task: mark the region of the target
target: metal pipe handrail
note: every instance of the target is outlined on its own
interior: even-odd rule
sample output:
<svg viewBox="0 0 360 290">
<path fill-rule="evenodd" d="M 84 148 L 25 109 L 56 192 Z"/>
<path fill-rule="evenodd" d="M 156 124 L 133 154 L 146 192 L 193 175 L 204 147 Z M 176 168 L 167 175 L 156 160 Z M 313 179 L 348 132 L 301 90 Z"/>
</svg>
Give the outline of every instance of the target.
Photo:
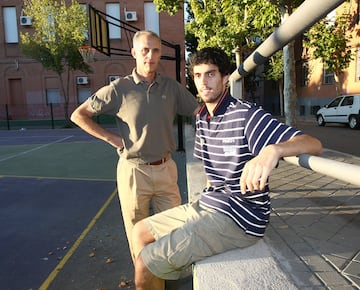
<svg viewBox="0 0 360 290">
<path fill-rule="evenodd" d="M 346 0 L 306 0 L 288 17 L 286 21 L 267 38 L 251 55 L 246 58 L 242 64 L 232 73 L 231 78 L 234 81 L 238 80 L 245 76 L 259 65 L 265 63 L 268 58 L 277 51 L 279 50 L 292 40 L 310 27 Z"/>
<path fill-rule="evenodd" d="M 332 177 L 336 179 L 344 181 L 355 185 L 360 186 L 360 166 L 321 157 L 306 154 L 302 154 L 298 156 L 284 157 L 284 160 L 289 163 L 306 168 L 318 173 Z"/>
</svg>

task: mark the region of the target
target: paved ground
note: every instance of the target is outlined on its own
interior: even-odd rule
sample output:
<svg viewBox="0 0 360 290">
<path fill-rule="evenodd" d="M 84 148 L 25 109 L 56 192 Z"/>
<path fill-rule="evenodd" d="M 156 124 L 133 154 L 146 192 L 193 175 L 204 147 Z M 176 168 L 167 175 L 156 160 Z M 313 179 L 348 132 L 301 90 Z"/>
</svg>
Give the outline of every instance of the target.
<svg viewBox="0 0 360 290">
<path fill-rule="evenodd" d="M 267 232 L 266 241 L 276 249 L 276 258 L 281 266 L 289 275 L 298 289 L 360 289 L 360 188 L 281 161 L 279 166 L 273 173 L 271 177 L 272 207 L 271 222 Z M 105 279 L 113 285 L 123 282 L 124 288 L 133 290 L 132 277 L 128 274 L 131 266 L 128 259 L 123 262 L 115 255 L 116 262 L 108 268 L 116 269 L 113 273 L 105 271 L 97 276 L 97 280 Z M 49 289 L 62 289 L 70 284 L 70 280 L 62 278 L 65 272 L 72 273 L 79 273 L 78 278 L 83 279 L 84 283 L 82 287 L 71 289 L 96 289 L 95 287 L 91 288 L 91 282 L 95 277 L 79 272 L 79 268 L 83 268 L 86 263 L 86 257 L 84 261 L 80 259 L 67 265 Z M 114 219 L 106 217 L 114 212 L 118 215 L 118 208 L 114 206 L 108 208 L 103 217 L 100 218 L 94 231 L 86 240 L 91 240 L 93 235 L 104 236 L 105 229 L 112 228 L 111 224 Z M 325 150 L 323 157 L 360 165 L 360 159 L 340 152 Z M 191 280 L 185 280 L 178 284 L 174 283 L 166 289 L 192 289 Z M 102 245 L 108 251 L 119 254 L 119 244 L 104 240 L 107 244 Z M 180 154 L 176 162 L 184 162 L 186 157 L 191 160 L 189 154 Z M 113 275 L 125 267 L 127 275 L 123 276 Z M 181 178 L 182 187 L 186 180 Z M 103 287 L 108 290 L 119 288 Z M 189 180 L 197 176 L 188 176 Z M 87 255 L 90 249 L 83 256 Z"/>
<path fill-rule="evenodd" d="M 285 271 L 289 273 L 298 289 L 360 289 L 360 188 L 281 161 L 279 166 L 273 173 L 271 177 L 272 205 L 271 221 L 265 238 L 276 250 L 276 258 Z M 66 261 L 60 259 L 58 266 L 53 271 L 45 282 L 43 289 L 60 290 L 64 289 L 79 290 L 101 289 L 105 290 L 128 289 L 133 289 L 133 271 L 121 222 L 121 218 L 117 196 L 115 194 L 93 220 L 94 224 L 83 236 L 79 237 L 77 246 L 71 251 L 72 245 L 68 245 L 70 255 Z M 189 155 L 178 151 L 175 155 L 175 160 L 180 167 L 179 181 L 182 193 L 186 195 L 187 181 L 184 171 L 184 163 L 190 159 Z M 359 165 L 360 159 L 343 153 L 325 150 L 324 157 Z M 191 279 L 170 284 L 166 289 L 177 289 L 188 290 L 192 289 Z M 14 288 L 4 288 L 0 285 L 0 290 L 19 290 Z M 197 178 L 195 175 L 187 178 Z"/>
<path fill-rule="evenodd" d="M 283 265 L 287 265 L 299 289 L 360 289 L 360 188 L 287 163 L 282 161 L 271 177 L 272 205 L 272 212 L 270 226 L 267 237 L 271 244 L 278 249 L 281 254 L 279 258 Z M 338 152 L 324 150 L 323 157 L 354 164 L 360 165 L 360 159 Z"/>
<path fill-rule="evenodd" d="M 69 289 L 73 290 L 104 289 L 133 289 L 133 268 L 124 231 L 119 202 L 116 190 L 115 172 L 117 160 L 117 156 L 114 150 L 104 142 L 94 139 L 80 129 L 50 130 L 27 129 L 23 130 L 0 131 L 0 270 L 0 290 L 43 289 Z M 175 152 L 173 157 L 178 166 L 181 193 L 185 202 L 187 198 L 187 189 L 185 163 L 185 152 Z"/>
</svg>

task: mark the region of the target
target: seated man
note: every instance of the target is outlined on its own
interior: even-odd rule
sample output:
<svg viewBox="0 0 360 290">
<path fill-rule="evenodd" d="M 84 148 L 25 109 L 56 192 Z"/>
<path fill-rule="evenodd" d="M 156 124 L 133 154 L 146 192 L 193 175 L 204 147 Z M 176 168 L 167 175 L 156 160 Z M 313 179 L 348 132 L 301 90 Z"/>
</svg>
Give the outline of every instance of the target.
<svg viewBox="0 0 360 290">
<path fill-rule="evenodd" d="M 190 69 L 199 95 L 204 103 L 197 116 L 194 155 L 202 160 L 209 184 L 203 191 L 198 202 L 176 207 L 140 221 L 135 226 L 133 235 L 134 253 L 136 258 L 135 269 L 135 281 L 136 289 L 164 289 L 164 280 L 174 280 L 183 277 L 185 273 L 190 273 L 189 268 L 195 262 L 231 249 L 251 246 L 263 236 L 269 220 L 270 210 L 270 202 L 268 186 L 268 177 L 277 164 L 280 158 L 287 156 L 294 156 L 305 153 L 315 155 L 321 154 L 322 148 L 320 141 L 293 128 L 279 122 L 263 110 L 247 102 L 232 97 L 227 89 L 227 85 L 230 74 L 230 65 L 227 55 L 219 48 L 204 48 L 193 55 L 190 61 Z"/>
</svg>

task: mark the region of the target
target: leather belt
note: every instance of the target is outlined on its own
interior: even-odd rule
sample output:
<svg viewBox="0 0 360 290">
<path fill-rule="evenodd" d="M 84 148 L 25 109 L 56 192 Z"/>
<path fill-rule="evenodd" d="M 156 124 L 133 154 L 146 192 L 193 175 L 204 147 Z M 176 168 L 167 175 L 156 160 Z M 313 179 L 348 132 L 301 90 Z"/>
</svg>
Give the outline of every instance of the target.
<svg viewBox="0 0 360 290">
<path fill-rule="evenodd" d="M 145 163 L 143 164 L 148 165 L 160 165 L 166 162 L 167 160 L 166 156 L 165 158 L 163 158 L 159 160 L 151 162 Z"/>
</svg>

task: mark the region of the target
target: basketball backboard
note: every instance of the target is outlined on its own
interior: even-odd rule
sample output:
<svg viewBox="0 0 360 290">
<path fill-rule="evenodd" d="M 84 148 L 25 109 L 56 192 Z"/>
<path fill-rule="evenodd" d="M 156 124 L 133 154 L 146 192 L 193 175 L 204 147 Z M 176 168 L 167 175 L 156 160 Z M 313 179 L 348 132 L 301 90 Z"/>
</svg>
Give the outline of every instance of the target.
<svg viewBox="0 0 360 290">
<path fill-rule="evenodd" d="M 89 21 L 89 26 L 90 34 L 89 32 L 90 41 L 90 45 L 97 50 L 102 53 L 109 56 L 110 55 L 109 36 L 109 28 L 108 23 L 103 15 L 96 9 L 90 5 L 88 5 Z"/>
</svg>

